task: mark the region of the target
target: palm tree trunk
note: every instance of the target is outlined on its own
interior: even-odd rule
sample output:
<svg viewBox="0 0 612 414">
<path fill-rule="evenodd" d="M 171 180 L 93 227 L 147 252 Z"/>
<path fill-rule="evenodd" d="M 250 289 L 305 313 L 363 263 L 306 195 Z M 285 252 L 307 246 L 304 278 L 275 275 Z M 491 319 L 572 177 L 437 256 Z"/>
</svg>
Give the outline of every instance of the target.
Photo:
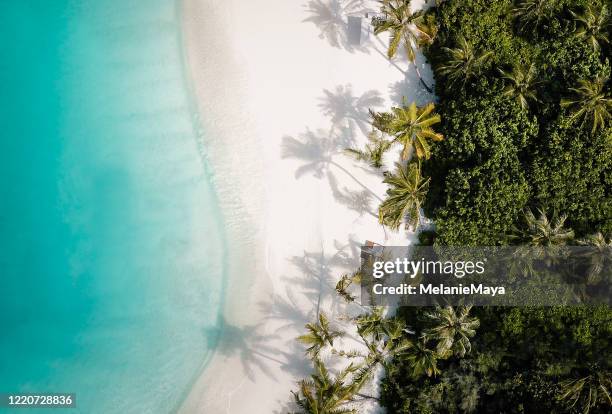
<svg viewBox="0 0 612 414">
<path fill-rule="evenodd" d="M 376 400 L 374 401 L 380 402 L 380 398 L 379 398 L 372 396 L 359 393 L 354 394 L 362 398 L 367 399 Z"/>
<path fill-rule="evenodd" d="M 422 85 L 429 93 L 433 93 L 433 89 L 429 86 L 427 85 L 423 79 L 416 63 L 416 58 L 415 61 L 412 62 L 415 69 L 415 71 Z"/>
</svg>

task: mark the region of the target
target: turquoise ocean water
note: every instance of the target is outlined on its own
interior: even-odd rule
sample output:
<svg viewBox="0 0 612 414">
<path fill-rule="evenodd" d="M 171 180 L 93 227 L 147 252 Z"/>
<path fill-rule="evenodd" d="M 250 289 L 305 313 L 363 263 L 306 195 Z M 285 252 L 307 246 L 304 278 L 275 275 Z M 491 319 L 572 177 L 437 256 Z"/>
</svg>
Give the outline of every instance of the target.
<svg viewBox="0 0 612 414">
<path fill-rule="evenodd" d="M 203 147 L 198 140 L 198 128 L 185 78 L 181 44 L 180 18 L 176 2 L 169 0 L 0 0 L 0 333 L 0 392 L 76 392 L 78 408 L 65 412 L 100 413 L 165 413 L 175 411 L 210 354 L 220 328 L 219 315 L 223 293 L 224 235 Z"/>
</svg>

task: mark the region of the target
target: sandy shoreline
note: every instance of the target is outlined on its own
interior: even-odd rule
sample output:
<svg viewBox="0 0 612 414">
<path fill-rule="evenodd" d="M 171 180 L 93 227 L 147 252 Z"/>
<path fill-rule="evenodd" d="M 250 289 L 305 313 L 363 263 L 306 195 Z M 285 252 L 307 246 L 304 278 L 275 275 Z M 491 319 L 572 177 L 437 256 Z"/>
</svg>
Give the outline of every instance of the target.
<svg viewBox="0 0 612 414">
<path fill-rule="evenodd" d="M 357 267 L 358 248 L 366 239 L 389 244 L 406 244 L 406 234 L 385 234 L 375 218 L 376 207 L 385 190 L 379 174 L 343 156 L 342 148 L 364 142 L 368 129 L 367 108 L 383 108 L 401 99 L 398 89 L 410 99 L 428 100 L 407 62 L 391 64 L 379 54 L 385 47 L 372 37 L 359 49 L 346 42 L 344 21 L 347 15 L 361 15 L 376 2 L 343 2 L 353 7 L 331 11 L 322 6 L 338 3 L 333 1 L 312 1 L 260 0 L 251 2 L 208 0 L 184 0 L 182 7 L 184 38 L 188 68 L 201 116 L 203 142 L 213 173 L 227 232 L 229 272 L 224 320 L 226 327 L 215 354 L 180 410 L 186 413 L 284 413 L 296 380 L 308 374 L 309 367 L 295 338 L 319 308 L 330 314 L 344 311 L 332 290 L 340 275 Z M 431 76 L 426 67 L 421 68 L 426 76 Z"/>
</svg>

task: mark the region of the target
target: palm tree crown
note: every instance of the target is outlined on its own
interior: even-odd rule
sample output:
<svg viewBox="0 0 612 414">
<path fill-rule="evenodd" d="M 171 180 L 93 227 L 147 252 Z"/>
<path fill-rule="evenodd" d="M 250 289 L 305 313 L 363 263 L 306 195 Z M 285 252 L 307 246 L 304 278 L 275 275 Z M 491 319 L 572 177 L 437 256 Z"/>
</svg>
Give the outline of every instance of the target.
<svg viewBox="0 0 612 414">
<path fill-rule="evenodd" d="M 438 308 L 433 312 L 427 314 L 428 318 L 432 321 L 434 326 L 428 329 L 424 333 L 424 338 L 437 341 L 437 347 L 436 351 L 440 357 L 445 358 L 452 355 L 462 357 L 471 351 L 471 347 L 470 338 L 474 336 L 479 325 L 479 321 L 477 318 L 468 316 L 472 306 L 460 306 L 456 308 L 449 306 L 442 308 Z"/>
<path fill-rule="evenodd" d="M 416 63 L 416 49 L 424 45 L 432 44 L 437 32 L 437 27 L 432 16 L 425 16 L 422 10 L 412 13 L 410 6 L 410 0 L 379 0 L 381 16 L 373 18 L 372 23 L 375 35 L 378 35 L 384 32 L 390 32 L 389 42 L 387 49 L 387 57 L 390 59 L 394 58 L 400 46 L 403 45 L 408 59 L 413 65 L 416 73 L 421 83 L 429 93 L 433 92 L 432 88 L 424 81 Z"/>
<path fill-rule="evenodd" d="M 608 79 L 600 78 L 593 80 L 580 80 L 577 88 L 570 88 L 575 97 L 567 99 L 562 99 L 561 106 L 568 108 L 572 111 L 572 119 L 582 119 L 583 124 L 587 119 L 591 119 L 593 124 L 592 132 L 596 131 L 600 128 L 605 127 L 606 123 L 611 118 L 612 104 L 612 100 L 609 95 L 605 91 L 605 85 Z"/>
<path fill-rule="evenodd" d="M 598 50 L 604 45 L 609 43 L 608 34 L 608 29 L 610 25 L 610 17 L 608 7 L 604 4 L 598 9 L 591 4 L 587 4 L 583 12 L 581 13 L 570 11 L 576 24 L 575 34 L 577 38 L 587 42 L 592 46 L 594 50 Z"/>
<path fill-rule="evenodd" d="M 424 341 L 417 341 L 408 351 L 406 358 L 409 363 L 412 370 L 412 374 L 414 377 L 418 377 L 424 374 L 430 377 L 439 375 L 440 371 L 437 365 L 438 356 L 435 350 L 429 349 Z"/>
<path fill-rule="evenodd" d="M 380 0 L 381 7 L 380 10 L 383 16 L 374 18 L 372 22 L 376 36 L 384 32 L 390 32 L 389 44 L 387 50 L 387 55 L 390 60 L 395 56 L 400 45 L 404 46 L 408 58 L 412 63 L 416 58 L 416 47 L 424 44 L 431 43 L 435 34 L 430 24 L 425 21 L 422 11 L 412 13 L 410 6 L 410 0 Z"/>
<path fill-rule="evenodd" d="M 376 131 L 372 131 L 368 136 L 368 142 L 363 150 L 348 148 L 344 151 L 349 155 L 360 161 L 365 161 L 372 167 L 378 169 L 383 166 L 383 157 L 386 151 L 392 146 L 393 142 L 385 139 L 377 134 Z"/>
<path fill-rule="evenodd" d="M 535 88 L 539 83 L 536 78 L 537 74 L 536 66 L 533 63 L 528 66 L 515 66 L 511 72 L 509 73 L 499 69 L 503 79 L 507 81 L 507 85 L 503 92 L 504 95 L 514 97 L 523 109 L 528 109 L 528 101 L 539 101 Z"/>
<path fill-rule="evenodd" d="M 597 372 L 592 372 L 588 375 L 577 379 L 562 381 L 559 385 L 559 392 L 557 399 L 566 403 L 571 408 L 577 406 L 583 414 L 588 414 L 591 408 L 599 406 L 608 406 L 612 405 L 612 373 L 608 371 L 601 371 L 597 370 Z"/>
<path fill-rule="evenodd" d="M 550 0 L 522 0 L 513 8 L 512 13 L 517 21 L 518 30 L 521 32 L 527 32 L 536 29 L 545 21 L 551 17 L 554 3 Z"/>
<path fill-rule="evenodd" d="M 384 183 L 388 184 L 387 197 L 379 207 L 379 219 L 380 223 L 388 226 L 393 229 L 398 229 L 403 219 L 408 218 L 407 225 L 414 227 L 418 226 L 420 219 L 420 209 L 423 201 L 426 195 L 430 179 L 425 179 L 421 173 L 420 166 L 415 161 L 404 166 L 397 163 L 395 174 L 388 174 L 384 180 Z"/>
<path fill-rule="evenodd" d="M 447 60 L 445 64 L 438 66 L 438 72 L 443 75 L 447 75 L 450 85 L 454 84 L 460 81 L 464 84 L 469 79 L 479 74 L 486 63 L 493 56 L 493 52 L 490 51 L 482 53 L 477 53 L 474 49 L 471 43 L 466 40 L 464 36 L 460 35 L 457 40 L 458 46 L 454 48 L 443 47 L 442 49 L 447 53 Z"/>
<path fill-rule="evenodd" d="M 413 147 L 418 158 L 423 158 L 428 159 L 431 154 L 429 140 L 435 141 L 439 141 L 443 140 L 443 135 L 435 132 L 431 127 L 441 122 L 441 116 L 435 113 L 435 105 L 430 103 L 422 107 L 417 107 L 416 103 L 414 102 L 409 105 L 404 104 L 402 107 L 393 107 L 391 112 L 370 112 L 373 119 L 372 123 L 375 128 L 394 137 L 394 142 L 399 142 L 403 144 L 402 159 L 407 159 L 410 151 Z"/>
<path fill-rule="evenodd" d="M 601 232 L 597 232 L 582 239 L 577 241 L 577 244 L 583 246 L 590 246 L 582 255 L 584 257 L 589 260 L 589 266 L 587 283 L 595 283 L 600 280 L 604 271 L 607 276 L 612 272 L 612 239 L 603 235 Z"/>
<path fill-rule="evenodd" d="M 349 377 L 359 370 L 352 364 L 333 377 L 320 359 L 316 358 L 313 361 L 315 370 L 310 379 L 299 381 L 299 392 L 292 392 L 297 406 L 301 408 L 303 414 L 357 414 L 356 409 L 352 408 L 351 404 L 355 395 L 365 383 L 361 380 L 355 381 L 351 381 Z"/>
<path fill-rule="evenodd" d="M 564 245 L 574 237 L 574 232 L 570 229 L 564 227 L 567 216 L 563 215 L 559 217 L 554 217 L 550 221 L 543 211 L 538 209 L 539 217 L 536 217 L 530 209 L 527 209 L 524 215 L 525 225 L 524 229 L 517 229 L 515 234 L 511 238 L 530 246 L 538 247 L 557 246 Z"/>
<path fill-rule="evenodd" d="M 324 347 L 328 345 L 333 346 L 334 339 L 342 336 L 342 333 L 331 329 L 327 318 L 324 313 L 320 313 L 318 323 L 309 323 L 305 325 L 309 333 L 299 336 L 298 340 L 302 343 L 309 346 L 306 351 L 311 356 L 316 357 Z"/>
</svg>

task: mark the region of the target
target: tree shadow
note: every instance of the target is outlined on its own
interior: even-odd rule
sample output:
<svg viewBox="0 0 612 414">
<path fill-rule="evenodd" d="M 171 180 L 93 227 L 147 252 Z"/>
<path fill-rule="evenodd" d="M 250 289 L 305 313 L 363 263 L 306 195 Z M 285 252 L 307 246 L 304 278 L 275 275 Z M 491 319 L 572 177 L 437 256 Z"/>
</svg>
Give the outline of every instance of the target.
<svg viewBox="0 0 612 414">
<path fill-rule="evenodd" d="M 383 105 L 384 101 L 380 93 L 375 90 L 370 90 L 365 92 L 359 96 L 354 95 L 351 84 L 336 86 L 335 91 L 324 89 L 324 95 L 320 100 L 319 106 L 323 114 L 331 119 L 332 127 L 335 128 L 346 126 L 350 128 L 357 126 L 364 135 L 367 135 L 370 129 L 370 120 L 369 109 L 379 107 Z"/>
<path fill-rule="evenodd" d="M 319 29 L 319 38 L 326 40 L 333 47 L 343 49 L 351 53 L 358 52 L 368 53 L 369 43 L 367 39 L 361 44 L 357 45 L 350 42 L 348 36 L 348 16 L 352 16 L 365 17 L 366 13 L 372 12 L 374 10 L 367 7 L 365 0 L 310 0 L 303 6 L 309 15 L 303 22 L 312 23 Z M 364 24 L 369 24 L 366 18 Z"/>
<path fill-rule="evenodd" d="M 305 174 L 310 172 L 317 178 L 323 178 L 328 171 L 332 157 L 340 152 L 340 147 L 337 141 L 332 134 L 320 129 L 313 131 L 307 127 L 305 132 L 299 135 L 299 139 L 289 136 L 283 137 L 281 147 L 281 155 L 282 159 L 291 158 L 297 159 L 305 163 L 295 171 L 295 177 L 300 178 Z"/>
<path fill-rule="evenodd" d="M 278 343 L 281 338 L 277 335 L 263 334 L 263 322 L 259 324 L 239 327 L 229 324 L 226 320 L 222 320 L 222 330 L 217 340 L 216 332 L 212 329 L 204 329 L 203 333 L 207 339 L 206 347 L 225 357 L 232 357 L 238 355 L 247 377 L 252 381 L 256 381 L 258 371 L 272 379 L 277 380 L 269 364 L 275 364 L 281 367 L 284 371 L 291 372 L 297 375 L 304 375 L 308 372 L 308 361 L 296 359 L 295 355 L 300 355 L 297 344 L 280 344 L 276 346 L 270 345 Z"/>
<path fill-rule="evenodd" d="M 335 200 L 349 209 L 358 213 L 361 218 L 366 214 L 378 219 L 378 217 L 372 210 L 372 206 L 373 196 L 369 191 L 365 190 L 356 191 L 348 189 L 347 187 L 339 187 L 337 180 L 333 174 L 329 173 L 327 177 Z"/>
<path fill-rule="evenodd" d="M 359 254 L 354 248 L 356 242 L 351 237 L 347 243 L 342 243 L 335 239 L 332 254 L 324 250 L 318 251 L 304 251 L 301 256 L 294 256 L 288 260 L 301 271 L 301 276 L 283 277 L 288 285 L 300 292 L 301 297 L 311 303 L 315 311 L 315 315 L 309 315 L 312 320 L 312 316 L 317 317 L 324 301 L 328 303 L 328 308 L 334 312 L 338 311 L 337 307 L 340 303 L 339 297 L 336 295 L 335 288 L 341 274 L 354 271 L 359 265 Z"/>
<path fill-rule="evenodd" d="M 299 135 L 299 139 L 289 136 L 283 137 L 281 148 L 281 158 L 285 159 L 290 158 L 296 159 L 305 162 L 302 166 L 298 167 L 295 173 L 296 180 L 300 178 L 305 174 L 312 173 L 314 177 L 321 179 L 325 177 L 329 178 L 331 171 L 331 167 L 341 171 L 349 177 L 363 189 L 376 199 L 382 202 L 382 199 L 372 191 L 352 173 L 334 160 L 334 157 L 340 154 L 345 148 L 352 147 L 355 141 L 355 134 L 353 129 L 350 125 L 340 131 L 334 131 L 334 128 L 329 132 L 319 129 L 315 132 L 307 128 L 306 132 Z"/>
<path fill-rule="evenodd" d="M 404 73 L 404 80 L 390 84 L 388 90 L 390 99 L 392 103 L 399 106 L 403 104 L 404 97 L 407 97 L 409 103 L 410 102 L 414 101 L 420 106 L 424 105 L 430 102 L 435 102 L 436 98 L 435 94 L 428 91 L 424 88 L 415 70 L 409 70 Z M 432 82 L 427 82 L 435 86 Z"/>
</svg>

